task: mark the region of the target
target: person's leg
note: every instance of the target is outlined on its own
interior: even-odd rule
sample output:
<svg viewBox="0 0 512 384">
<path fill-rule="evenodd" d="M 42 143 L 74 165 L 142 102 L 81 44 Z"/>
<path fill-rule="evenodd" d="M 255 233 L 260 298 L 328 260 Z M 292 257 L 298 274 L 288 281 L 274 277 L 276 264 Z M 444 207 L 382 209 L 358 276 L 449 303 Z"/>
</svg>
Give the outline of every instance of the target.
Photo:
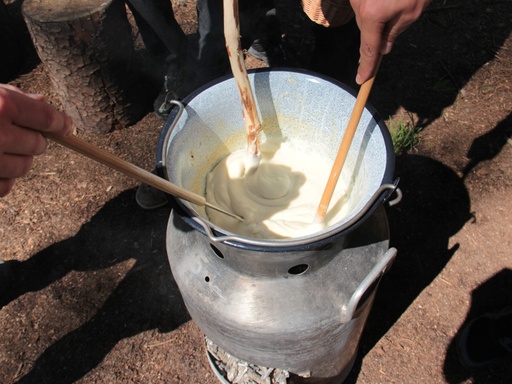
<svg viewBox="0 0 512 384">
<path fill-rule="evenodd" d="M 170 109 L 169 101 L 183 97 L 184 72 L 187 41 L 186 36 L 174 16 L 171 2 L 167 0 L 126 0 L 132 12 L 146 47 L 153 56 L 158 65 L 163 67 L 163 74 L 162 88 L 154 103 L 154 111 L 162 119 L 166 119 Z M 167 198 L 164 193 L 146 184 L 140 184 L 136 194 L 136 201 L 143 209 L 154 209 L 167 204 Z"/>
<path fill-rule="evenodd" d="M 197 0 L 196 4 L 198 25 L 198 35 L 197 50 L 195 53 L 194 65 L 189 68 L 188 80 L 189 78 L 188 90 L 192 91 L 206 83 L 214 79 L 222 76 L 230 72 L 229 60 L 227 54 L 225 43 L 223 21 L 223 0 Z"/>
<path fill-rule="evenodd" d="M 130 0 L 127 0 L 128 7 L 132 13 L 136 23 L 139 32 L 145 47 L 152 57 L 154 59 L 158 59 L 162 61 L 158 64 L 163 67 L 163 61 L 167 55 L 168 51 L 167 47 L 163 43 L 151 26 L 139 12 L 137 8 L 133 5 Z M 137 0 L 135 3 L 137 4 Z"/>
<path fill-rule="evenodd" d="M 183 94 L 184 63 L 186 58 L 186 36 L 174 16 L 171 2 L 167 0 L 127 0 L 129 6 L 133 13 L 141 34 L 143 40 L 147 48 L 157 61 L 162 61 L 164 66 L 164 78 L 162 90 L 154 103 L 155 111 L 159 117 L 166 119 L 169 107 L 167 101 L 181 98 Z"/>
<path fill-rule="evenodd" d="M 274 0 L 276 11 L 276 16 L 279 22 L 281 31 L 283 35 L 283 47 L 286 57 L 287 65 L 294 67 L 309 69 L 311 64 L 315 47 L 314 23 L 308 18 L 303 9 L 300 1 L 292 0 Z"/>
<path fill-rule="evenodd" d="M 225 44 L 223 12 L 223 0 L 197 0 L 198 28 L 198 48 L 196 56 L 196 66 L 189 77 L 191 91 L 208 82 L 231 72 Z M 276 49 L 279 56 L 279 65 L 283 55 L 280 43 L 280 30 L 273 6 L 273 1 L 267 0 L 248 0 L 239 2 L 239 13 L 242 45 L 243 49 L 250 48 L 254 42 L 253 53 L 265 56 L 264 60 L 272 64 L 278 64 Z"/>
<path fill-rule="evenodd" d="M 269 67 L 280 66 L 286 66 L 286 60 L 282 46 L 280 25 L 277 17 L 275 8 L 271 8 L 266 11 L 264 16 L 260 23 L 260 27 L 255 31 L 256 37 L 248 49 L 248 53 L 254 57 L 265 62 Z"/>
<path fill-rule="evenodd" d="M 127 0 L 129 6 L 133 13 L 141 34 L 143 40 L 150 51 L 154 54 L 160 56 L 164 56 L 166 61 L 174 61 L 183 57 L 182 53 L 186 45 L 186 36 L 174 16 L 171 2 L 167 0 Z"/>
</svg>

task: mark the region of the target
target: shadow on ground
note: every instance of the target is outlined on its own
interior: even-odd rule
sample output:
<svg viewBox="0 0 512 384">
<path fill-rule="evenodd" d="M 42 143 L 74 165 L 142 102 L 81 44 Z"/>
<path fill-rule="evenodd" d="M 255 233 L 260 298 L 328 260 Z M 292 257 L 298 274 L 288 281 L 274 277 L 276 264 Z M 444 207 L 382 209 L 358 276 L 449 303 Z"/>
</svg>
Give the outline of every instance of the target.
<svg viewBox="0 0 512 384">
<path fill-rule="evenodd" d="M 391 53 L 384 57 L 369 100 L 385 120 L 401 108 L 417 115 L 417 126 L 424 128 L 441 116 L 444 109 L 452 104 L 463 88 L 480 68 L 495 58 L 498 51 L 512 31 L 512 8 L 508 1 L 485 0 L 470 0 L 462 2 L 458 0 L 448 0 L 441 2 L 433 2 L 421 18 L 398 38 Z M 358 45 L 348 43 L 358 39 L 358 30 L 353 22 L 343 27 L 328 29 L 320 27 L 316 28 L 318 50 L 312 69 L 337 79 L 357 89 L 354 80 L 357 65 Z M 353 62 L 354 65 L 348 66 L 346 61 Z"/>
<path fill-rule="evenodd" d="M 378 78 L 380 85 L 374 94 L 372 101 L 384 117 L 391 116 L 399 106 L 418 115 L 418 126 L 425 127 L 441 116 L 444 109 L 452 104 L 460 92 L 478 70 L 488 62 L 495 59 L 498 51 L 512 31 L 512 25 L 509 21 L 512 17 L 512 9 L 509 2 L 472 0 L 461 2 L 457 0 L 449 0 L 442 2 L 433 2 L 423 17 L 399 38 L 393 52 L 384 58 Z"/>
<path fill-rule="evenodd" d="M 393 325 L 422 291 L 426 287 L 432 282 L 445 266 L 458 248 L 458 244 L 449 249 L 449 238 L 458 232 L 471 217 L 469 196 L 461 178 L 449 168 L 434 160 L 423 156 L 405 155 L 397 158 L 397 175 L 400 179 L 400 188 L 404 194 L 401 203 L 388 210 L 391 234 L 391 245 L 398 249 L 398 255 L 391 269 L 383 278 L 378 290 L 376 299 L 360 342 L 360 351 L 353 370 L 346 381 L 354 384 L 360 371 L 363 358 Z"/>
<path fill-rule="evenodd" d="M 491 160 L 499 154 L 507 143 L 512 137 L 512 112 L 506 118 L 499 122 L 497 126 L 492 130 L 475 139 L 472 144 L 467 154 L 469 161 L 463 171 L 464 177 L 467 177 L 474 169 L 478 164 L 487 160 Z"/>
<path fill-rule="evenodd" d="M 467 368 L 462 366 L 457 359 L 456 348 L 456 344 L 459 336 L 464 326 L 477 317 L 483 314 L 488 313 L 498 312 L 512 305 L 512 298 L 510 294 L 512 291 L 512 270 L 508 269 L 504 269 L 482 284 L 472 292 L 472 298 L 471 305 L 466 318 L 462 327 L 449 345 L 444 365 L 444 373 L 448 383 L 460 383 L 470 379 L 476 384 L 493 383 L 504 383 L 509 382 L 512 375 L 512 366 L 510 363 L 510 359 L 500 364 L 479 368 Z"/>
<path fill-rule="evenodd" d="M 404 194 L 400 204 L 388 210 L 391 235 L 391 245 L 398 249 L 398 255 L 391 269 L 382 280 L 375 302 L 360 343 L 360 352 L 354 368 L 347 381 L 355 383 L 364 357 L 407 309 L 424 288 L 428 286 L 443 269 L 457 249 L 458 245 L 448 248 L 449 238 L 454 235 L 469 221 L 473 220 L 469 195 L 464 183 L 465 176 L 481 162 L 492 159 L 499 154 L 512 133 L 510 115 L 492 130 L 474 140 L 466 156 L 471 160 L 460 178 L 453 170 L 430 158 L 416 155 L 402 155 L 397 158 L 396 174 L 400 179 L 399 186 Z M 511 303 L 510 294 L 512 287 L 512 271 L 505 269 L 473 292 L 473 302 L 467 320 L 493 308 L 499 309 Z M 456 383 L 471 377 L 478 383 L 498 383 L 500 379 L 511 377 L 511 366 L 505 365 L 482 370 L 469 370 L 462 368 L 455 355 L 455 339 L 448 349 L 444 370 L 448 382 Z"/>
<path fill-rule="evenodd" d="M 37 291 L 52 285 L 59 286 L 66 275 L 73 271 L 94 271 L 108 268 L 131 259 L 136 262 L 120 282 L 109 289 L 108 282 L 99 281 L 98 290 L 82 288 L 79 281 L 73 281 L 70 286 L 61 289 L 70 289 L 73 302 L 63 304 L 75 306 L 78 311 L 89 312 L 93 316 L 77 328 L 58 340 L 41 354 L 28 374 L 20 379 L 18 383 L 52 382 L 67 383 L 75 382 L 100 363 L 116 344 L 121 340 L 151 329 L 157 329 L 161 332 L 170 332 L 190 319 L 174 281 L 168 264 L 165 247 L 165 236 L 169 210 L 143 211 L 136 205 L 133 191 L 126 191 L 107 203 L 74 237 L 53 245 L 27 260 L 14 266 L 15 273 L 14 284 L 6 297 L 2 297 L 4 305 L 29 291 Z M 107 296 L 103 305 L 97 311 L 92 303 L 97 303 L 102 294 Z M 71 295 L 67 290 L 65 295 Z M 52 321 L 47 318 L 43 321 Z"/>
</svg>

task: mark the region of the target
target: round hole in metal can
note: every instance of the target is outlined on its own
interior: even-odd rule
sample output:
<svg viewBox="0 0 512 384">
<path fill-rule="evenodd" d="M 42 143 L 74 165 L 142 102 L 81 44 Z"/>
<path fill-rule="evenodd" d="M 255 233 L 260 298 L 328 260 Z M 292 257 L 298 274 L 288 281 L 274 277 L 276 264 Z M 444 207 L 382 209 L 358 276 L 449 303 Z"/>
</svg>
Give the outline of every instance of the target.
<svg viewBox="0 0 512 384">
<path fill-rule="evenodd" d="M 300 264 L 292 267 L 288 270 L 288 273 L 294 275 L 300 275 L 304 273 L 309 269 L 309 265 L 307 264 Z"/>
</svg>

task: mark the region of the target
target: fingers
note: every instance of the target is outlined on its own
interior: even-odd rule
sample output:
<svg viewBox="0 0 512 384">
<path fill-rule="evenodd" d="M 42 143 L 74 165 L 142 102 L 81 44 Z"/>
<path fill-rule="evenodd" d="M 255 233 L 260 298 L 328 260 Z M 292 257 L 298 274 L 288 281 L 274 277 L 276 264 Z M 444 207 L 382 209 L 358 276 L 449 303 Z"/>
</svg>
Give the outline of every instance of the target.
<svg viewBox="0 0 512 384">
<path fill-rule="evenodd" d="M 401 28 L 398 24 L 398 19 L 395 19 L 387 23 L 386 27 L 383 32 L 382 40 L 380 50 L 381 55 L 385 55 L 390 53 L 397 38 L 399 34 L 405 30 L 408 26 L 408 25 Z"/>
<path fill-rule="evenodd" d="M 14 184 L 14 179 L 25 176 L 31 168 L 33 163 L 33 156 L 43 153 L 46 149 L 48 143 L 45 137 L 40 132 L 29 130 L 15 126 L 11 126 L 4 124 L 0 132 L 0 196 L 5 196 L 12 188 Z"/>
<path fill-rule="evenodd" d="M 34 156 L 41 154 L 46 150 L 48 143 L 43 133 L 50 132 L 64 136 L 70 134 L 72 130 L 72 123 L 69 117 L 46 102 L 43 95 L 33 94 L 27 94 L 15 87 L 8 85 L 0 84 L 0 197 L 5 196 L 13 187 L 15 179 L 27 175 L 32 165 Z"/>
<path fill-rule="evenodd" d="M 408 28 L 414 21 L 406 22 L 396 18 L 386 23 L 374 22 L 365 22 L 365 27 L 361 29 L 360 61 L 356 81 L 359 85 L 368 80 L 374 73 L 378 61 L 379 55 L 386 55 L 390 53 L 399 34 Z"/>
<path fill-rule="evenodd" d="M 37 130 L 44 132 L 52 132 L 61 135 L 66 135 L 72 132 L 72 123 L 70 118 L 65 114 L 59 111 L 49 104 L 44 101 L 44 96 L 33 94 L 26 94 L 14 87 L 3 85 L 0 88 L 0 119 L 21 127 Z"/>
<path fill-rule="evenodd" d="M 5 197 L 12 189 L 14 185 L 15 181 L 15 179 L 4 179 L 0 178 L 0 197 Z"/>
<path fill-rule="evenodd" d="M 356 81 L 359 85 L 368 80 L 373 74 L 375 70 L 379 56 L 382 50 L 382 41 L 383 31 L 385 27 L 385 24 L 377 21 L 362 21 L 362 26 L 360 26 L 361 32 L 360 60 Z"/>
<path fill-rule="evenodd" d="M 419 18 L 424 10 L 430 2 L 430 0 L 404 0 L 382 1 L 360 0 L 350 0 L 352 6 L 356 15 L 356 20 L 361 32 L 360 64 L 356 78 L 356 83 L 361 84 L 370 78 L 374 72 L 377 65 L 378 58 L 380 54 L 384 55 L 390 53 L 397 37 L 415 21 Z"/>
<path fill-rule="evenodd" d="M 26 176 L 30 170 L 32 166 L 34 158 L 31 156 L 15 155 L 5 154 L 0 154 L 0 162 L 2 163 L 2 167 L 0 169 L 0 179 L 13 179 L 21 177 Z"/>
<path fill-rule="evenodd" d="M 8 154 L 15 155 L 34 156 L 42 154 L 46 149 L 48 144 L 47 140 L 40 132 L 22 128 L 17 126 L 6 123 L 2 123 L 2 127 L 0 130 L 0 154 L 6 153 Z"/>
<path fill-rule="evenodd" d="M 5 154 L 0 154 L 0 164 L 3 164 L 0 168 L 0 197 L 5 197 L 12 189 L 17 178 L 25 176 L 31 169 L 33 162 L 33 156 L 25 156 Z"/>
</svg>

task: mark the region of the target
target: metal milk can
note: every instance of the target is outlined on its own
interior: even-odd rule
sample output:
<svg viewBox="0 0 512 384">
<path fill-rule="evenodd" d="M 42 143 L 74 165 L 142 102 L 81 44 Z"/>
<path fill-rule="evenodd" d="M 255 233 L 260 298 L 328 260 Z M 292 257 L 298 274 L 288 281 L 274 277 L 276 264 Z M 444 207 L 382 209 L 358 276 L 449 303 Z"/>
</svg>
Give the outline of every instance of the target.
<svg viewBox="0 0 512 384">
<path fill-rule="evenodd" d="M 392 179 L 394 164 L 393 148 L 386 126 L 367 105 L 345 163 L 351 185 L 350 196 L 351 211 L 341 222 L 312 235 L 290 239 L 256 239 L 242 237 L 224 230 L 209 221 L 204 210 L 189 203 L 176 200 L 167 231 L 167 252 L 172 272 L 191 317 L 207 337 L 228 353 L 250 363 L 283 369 L 311 380 L 342 380 L 349 372 L 355 359 L 359 339 L 371 307 L 380 278 L 391 265 L 397 250 L 389 247 L 389 230 L 383 205 L 395 191 L 399 197 L 388 204 L 395 204 L 400 200 L 400 193 Z M 206 176 L 221 158 L 245 146 L 245 133 L 235 81 L 229 76 L 207 85 L 176 104 L 160 136 L 157 152 L 157 163 L 164 177 L 185 188 L 203 195 Z M 276 135 L 283 137 L 300 136 L 334 158 L 355 99 L 354 92 L 342 84 L 310 72 L 291 70 L 258 70 L 249 73 L 267 138 Z M 340 116 L 343 110 L 348 116 Z"/>
</svg>

